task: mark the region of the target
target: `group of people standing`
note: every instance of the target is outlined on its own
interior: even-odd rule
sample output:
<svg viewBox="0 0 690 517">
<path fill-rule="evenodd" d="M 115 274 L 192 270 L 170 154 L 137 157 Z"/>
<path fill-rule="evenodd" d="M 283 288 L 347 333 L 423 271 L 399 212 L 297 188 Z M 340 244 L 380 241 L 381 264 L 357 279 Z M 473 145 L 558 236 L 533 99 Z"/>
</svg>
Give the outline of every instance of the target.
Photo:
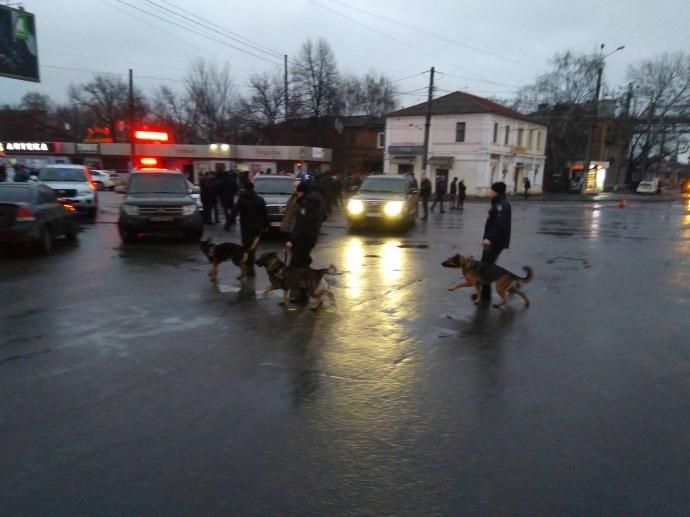
<svg viewBox="0 0 690 517">
<path fill-rule="evenodd" d="M 429 210 L 429 202 L 432 195 L 432 184 L 428 177 L 424 175 L 421 182 L 419 191 L 424 213 L 421 219 L 426 221 L 429 211 L 433 213 L 437 204 L 440 204 L 440 213 L 445 213 L 444 204 L 448 191 L 447 178 L 442 175 L 438 175 L 436 179 L 435 194 L 434 202 Z M 463 210 L 466 196 L 466 187 L 464 180 L 454 177 L 450 185 L 450 210 Z"/>
</svg>

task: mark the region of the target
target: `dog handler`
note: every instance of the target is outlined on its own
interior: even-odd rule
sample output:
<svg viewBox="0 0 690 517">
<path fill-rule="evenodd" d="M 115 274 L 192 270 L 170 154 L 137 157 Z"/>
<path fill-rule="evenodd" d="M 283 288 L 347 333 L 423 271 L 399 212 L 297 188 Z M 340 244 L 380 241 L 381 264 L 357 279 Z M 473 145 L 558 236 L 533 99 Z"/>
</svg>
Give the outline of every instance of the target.
<svg viewBox="0 0 690 517">
<path fill-rule="evenodd" d="M 230 215 L 230 224 L 232 225 L 239 212 L 242 244 L 248 256 L 248 269 L 247 276 L 251 277 L 255 276 L 254 269 L 254 256 L 257 245 L 262 233 L 268 230 L 269 224 L 267 209 L 264 199 L 255 192 L 253 183 L 247 181 L 240 192 L 237 203 L 234 206 Z"/>
<path fill-rule="evenodd" d="M 483 239 L 482 243 L 484 248 L 482 253 L 481 262 L 487 264 L 494 264 L 503 249 L 509 248 L 511 233 L 511 206 L 506 197 L 506 185 L 503 181 L 492 184 L 490 189 L 491 205 L 485 225 Z M 483 285 L 481 296 L 482 300 L 491 300 L 491 285 Z"/>
<path fill-rule="evenodd" d="M 310 254 L 317 242 L 323 217 L 323 204 L 321 196 L 316 192 L 312 191 L 308 182 L 302 181 L 296 188 L 298 210 L 290 238 L 286 244 L 286 248 L 291 252 L 290 267 L 295 268 L 305 268 L 310 266 L 312 259 Z M 309 299 L 305 290 L 297 295 L 293 293 L 293 301 L 300 303 L 307 303 Z"/>
</svg>

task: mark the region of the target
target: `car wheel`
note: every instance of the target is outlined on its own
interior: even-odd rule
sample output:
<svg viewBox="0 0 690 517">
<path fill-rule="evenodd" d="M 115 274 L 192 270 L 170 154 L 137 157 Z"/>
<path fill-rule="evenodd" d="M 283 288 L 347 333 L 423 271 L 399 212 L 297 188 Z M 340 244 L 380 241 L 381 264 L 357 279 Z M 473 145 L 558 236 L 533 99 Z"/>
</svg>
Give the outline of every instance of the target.
<svg viewBox="0 0 690 517">
<path fill-rule="evenodd" d="M 38 248 L 39 252 L 44 255 L 48 255 L 52 251 L 53 245 L 53 237 L 52 233 L 50 229 L 47 225 L 43 225 L 39 233 Z"/>
<path fill-rule="evenodd" d="M 79 230 L 79 226 L 76 220 L 73 220 L 65 233 L 65 238 L 68 240 L 73 241 L 77 239 L 77 237 Z"/>
<path fill-rule="evenodd" d="M 130 244 L 136 242 L 137 234 L 133 231 L 129 229 L 121 227 L 118 227 L 118 231 L 121 239 L 124 243 Z"/>
<path fill-rule="evenodd" d="M 97 213 L 98 209 L 96 208 L 89 210 L 88 214 L 88 218 L 91 220 L 95 220 L 97 216 Z"/>
</svg>

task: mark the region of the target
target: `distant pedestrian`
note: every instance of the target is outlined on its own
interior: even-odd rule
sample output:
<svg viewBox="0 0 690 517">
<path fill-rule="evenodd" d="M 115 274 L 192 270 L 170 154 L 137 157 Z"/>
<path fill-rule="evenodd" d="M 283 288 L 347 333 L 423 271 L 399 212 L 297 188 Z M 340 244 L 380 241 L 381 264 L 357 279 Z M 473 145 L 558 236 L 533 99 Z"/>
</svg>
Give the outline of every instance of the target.
<svg viewBox="0 0 690 517">
<path fill-rule="evenodd" d="M 457 209 L 457 184 L 458 180 L 457 177 L 454 177 L 450 185 L 450 209 L 453 210 Z"/>
<path fill-rule="evenodd" d="M 219 191 L 218 193 L 224 215 L 225 223 L 224 229 L 228 230 L 235 221 L 231 220 L 230 214 L 231 214 L 234 207 L 236 197 L 238 190 L 238 182 L 236 173 L 232 170 L 228 172 L 223 170 L 219 174 Z"/>
<path fill-rule="evenodd" d="M 251 277 L 255 276 L 254 269 L 254 261 L 255 251 L 262 233 L 265 233 L 269 228 L 268 212 L 267 211 L 265 200 L 255 192 L 253 183 L 247 182 L 239 194 L 237 202 L 234 206 L 230 215 L 231 225 L 235 221 L 238 214 L 240 219 L 240 227 L 242 244 L 245 250 L 248 254 L 248 263 L 247 276 Z"/>
<path fill-rule="evenodd" d="M 436 185 L 435 198 L 434 202 L 431 207 L 432 214 L 437 203 L 440 203 L 440 213 L 445 213 L 443 205 L 447 190 L 447 181 L 445 176 L 439 174 L 436 178 Z"/>
<path fill-rule="evenodd" d="M 531 187 L 531 183 L 528 177 L 523 178 L 524 200 L 528 199 L 529 191 Z"/>
<path fill-rule="evenodd" d="M 420 218 L 424 220 L 428 219 L 429 207 L 429 200 L 431 196 L 432 190 L 432 186 L 430 181 L 426 175 L 423 174 L 420 186 L 420 197 L 422 201 L 424 215 Z"/>
<path fill-rule="evenodd" d="M 464 210 L 464 203 L 466 196 L 466 192 L 467 188 L 465 184 L 463 179 L 461 179 L 458 184 L 458 205 L 457 205 L 459 210 Z"/>
<path fill-rule="evenodd" d="M 205 224 L 211 225 L 217 223 L 217 201 L 216 197 L 213 173 L 208 171 L 202 173 L 200 179 L 200 199 L 202 204 L 204 225 Z"/>
<path fill-rule="evenodd" d="M 506 196 L 506 185 L 503 181 L 492 184 L 490 189 L 491 205 L 485 225 L 482 244 L 483 244 L 483 250 L 481 262 L 485 264 L 494 264 L 501 252 L 505 249 L 509 248 L 511 235 L 511 207 Z M 481 297 L 484 300 L 491 300 L 491 289 L 490 285 L 483 285 Z"/>
</svg>

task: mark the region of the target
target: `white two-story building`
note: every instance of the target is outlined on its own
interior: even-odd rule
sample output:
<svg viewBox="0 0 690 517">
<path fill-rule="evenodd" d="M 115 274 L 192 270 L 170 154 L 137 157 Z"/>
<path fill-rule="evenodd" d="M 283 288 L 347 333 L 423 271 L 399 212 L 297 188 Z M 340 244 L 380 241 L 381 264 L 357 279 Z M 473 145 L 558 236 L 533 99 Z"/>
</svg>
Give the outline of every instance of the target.
<svg viewBox="0 0 690 517">
<path fill-rule="evenodd" d="M 508 185 L 508 192 L 521 192 L 525 176 L 531 181 L 531 193 L 542 193 L 547 127 L 537 123 L 521 113 L 483 98 L 462 92 L 454 92 L 433 100 L 426 173 L 434 184 L 437 175 L 447 176 L 449 182 L 454 177 L 464 180 L 468 195 L 487 195 L 492 182 L 503 181 Z M 422 163 L 425 119 L 427 104 L 423 103 L 386 114 L 384 172 L 388 174 L 403 174 L 412 173 L 419 180 L 423 174 Z"/>
</svg>

